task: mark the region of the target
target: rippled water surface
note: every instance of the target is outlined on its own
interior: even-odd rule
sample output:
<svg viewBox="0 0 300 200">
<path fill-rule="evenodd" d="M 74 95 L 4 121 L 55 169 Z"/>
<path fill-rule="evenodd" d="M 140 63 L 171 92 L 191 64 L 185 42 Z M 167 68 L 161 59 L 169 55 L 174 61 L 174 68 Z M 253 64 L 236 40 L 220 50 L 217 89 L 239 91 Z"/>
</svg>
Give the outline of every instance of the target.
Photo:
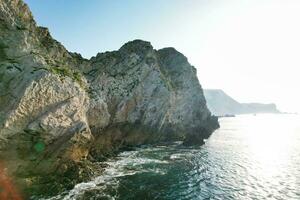
<svg viewBox="0 0 300 200">
<path fill-rule="evenodd" d="M 241 199 L 300 199 L 300 118 L 296 115 L 245 115 L 232 118 L 223 118 L 219 120 L 221 127 L 207 140 L 205 145 L 198 148 L 184 148 L 178 142 L 170 146 L 161 146 L 137 148 L 136 150 L 121 153 L 117 158 L 112 159 L 107 162 L 109 166 L 103 175 L 89 182 L 79 184 L 72 190 L 53 199 L 156 199 Z"/>
</svg>

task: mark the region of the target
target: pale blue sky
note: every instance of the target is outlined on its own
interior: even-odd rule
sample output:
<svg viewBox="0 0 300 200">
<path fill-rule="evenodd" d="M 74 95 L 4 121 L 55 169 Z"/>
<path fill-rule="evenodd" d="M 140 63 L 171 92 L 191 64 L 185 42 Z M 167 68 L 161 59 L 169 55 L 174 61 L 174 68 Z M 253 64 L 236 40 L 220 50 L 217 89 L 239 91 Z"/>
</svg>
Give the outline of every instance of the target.
<svg viewBox="0 0 300 200">
<path fill-rule="evenodd" d="M 129 0 L 125 1 L 119 0 L 90 0 L 86 1 L 82 0 L 25 0 L 29 5 L 39 25 L 48 27 L 54 37 L 64 44 L 70 51 L 80 52 L 83 56 L 88 58 L 95 55 L 99 52 L 117 49 L 126 42 L 137 38 L 151 41 L 155 47 L 161 47 L 174 44 L 174 36 L 168 37 L 177 33 L 172 31 L 177 27 L 180 29 L 180 23 L 176 23 L 184 18 L 190 7 L 194 4 L 200 4 L 197 0 L 186 1 L 180 0 Z"/>
<path fill-rule="evenodd" d="M 273 102 L 277 104 L 280 109 L 290 111 L 300 111 L 300 96 L 298 92 L 300 84 L 299 72 L 300 60 L 300 1 L 296 0 L 113 0 L 25 0 L 29 5 L 38 24 L 49 28 L 52 36 L 63 44 L 68 50 L 77 52 L 88 58 L 100 52 L 119 49 L 125 42 L 135 39 L 143 39 L 151 42 L 155 49 L 170 46 L 174 47 L 187 56 L 191 64 L 196 67 L 199 79 L 204 88 L 220 88 L 241 102 L 248 102 L 255 101 L 268 103 Z"/>
</svg>

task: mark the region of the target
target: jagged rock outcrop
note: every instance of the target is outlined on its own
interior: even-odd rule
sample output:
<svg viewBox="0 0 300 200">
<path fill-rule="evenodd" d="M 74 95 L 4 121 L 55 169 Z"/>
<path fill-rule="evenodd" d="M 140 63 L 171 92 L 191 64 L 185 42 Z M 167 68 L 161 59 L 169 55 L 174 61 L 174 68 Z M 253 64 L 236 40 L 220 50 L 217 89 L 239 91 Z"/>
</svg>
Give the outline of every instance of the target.
<svg viewBox="0 0 300 200">
<path fill-rule="evenodd" d="M 109 137 L 115 137 L 111 130 L 119 133 L 118 137 L 109 139 L 122 141 L 111 143 L 126 145 L 133 145 L 145 143 L 175 139 L 183 139 L 188 137 L 195 133 L 201 135 L 201 143 L 216 127 L 216 123 L 212 123 L 212 119 L 210 113 L 207 109 L 201 87 L 197 79 L 195 68 L 190 65 L 184 56 L 172 48 L 166 48 L 158 51 L 154 50 L 150 43 L 138 40 L 126 44 L 118 51 L 99 54 L 91 59 L 91 63 L 90 68 L 86 68 L 84 72 L 90 84 L 90 92 L 93 97 L 91 101 L 104 96 L 110 115 L 110 119 L 109 126 L 106 131 L 102 132 L 91 126 L 94 133 L 101 132 L 101 134 L 94 136 L 102 141 L 106 138 L 105 132 L 109 131 Z M 96 144 L 95 148 L 100 148 Z"/>
<path fill-rule="evenodd" d="M 22 184 L 35 184 L 43 175 L 58 174 L 82 173 L 77 167 L 85 164 L 87 158 L 99 160 L 123 147 L 162 141 L 184 140 L 186 144 L 202 143 L 218 126 L 217 118 L 211 116 L 207 108 L 204 96 L 196 75 L 196 69 L 188 63 L 187 58 L 171 47 L 155 51 L 149 42 L 138 40 L 127 43 L 117 51 L 101 53 L 89 60 L 83 58 L 78 54 L 69 52 L 58 42 L 53 39 L 47 29 L 37 26 L 27 6 L 20 0 L 0 0 L 0 149 L 0 157 L 9 170 L 10 174 L 23 180 Z"/>
</svg>

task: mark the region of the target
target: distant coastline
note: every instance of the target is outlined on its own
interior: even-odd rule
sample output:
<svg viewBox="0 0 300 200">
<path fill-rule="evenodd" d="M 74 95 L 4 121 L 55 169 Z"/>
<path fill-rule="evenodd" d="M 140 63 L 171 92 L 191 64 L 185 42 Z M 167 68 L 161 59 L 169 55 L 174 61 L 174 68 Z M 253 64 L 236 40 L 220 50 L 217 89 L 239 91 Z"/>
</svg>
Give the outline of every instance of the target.
<svg viewBox="0 0 300 200">
<path fill-rule="evenodd" d="M 276 104 L 272 103 L 268 104 L 258 103 L 240 103 L 220 89 L 205 89 L 204 92 L 205 97 L 207 102 L 207 106 L 212 113 L 214 115 L 220 117 L 232 117 L 236 115 L 243 114 L 247 114 L 268 113 L 282 113 L 282 112 L 278 110 Z"/>
</svg>

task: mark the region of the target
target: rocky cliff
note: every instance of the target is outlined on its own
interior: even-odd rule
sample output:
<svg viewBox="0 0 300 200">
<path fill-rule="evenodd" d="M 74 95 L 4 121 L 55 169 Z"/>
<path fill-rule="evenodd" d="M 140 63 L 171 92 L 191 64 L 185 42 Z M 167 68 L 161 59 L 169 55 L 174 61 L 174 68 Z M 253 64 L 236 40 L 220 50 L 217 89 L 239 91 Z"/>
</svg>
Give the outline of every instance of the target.
<svg viewBox="0 0 300 200">
<path fill-rule="evenodd" d="M 218 89 L 205 89 L 204 92 L 205 97 L 207 101 L 207 105 L 209 109 L 214 115 L 219 116 L 230 115 L 241 114 L 262 113 L 280 113 L 276 107 L 276 105 L 274 104 L 251 103 L 240 103 L 228 95 L 223 91 Z"/>
<path fill-rule="evenodd" d="M 211 116 L 207 108 L 204 96 L 196 75 L 196 69 L 188 63 L 187 58 L 173 48 L 155 50 L 149 42 L 138 40 L 126 43 L 117 51 L 101 53 L 89 60 L 83 58 L 78 54 L 69 52 L 58 42 L 51 37 L 47 28 L 37 26 L 29 9 L 21 0 L 0 0 L 0 159 L 8 170 L 9 175 L 15 177 L 20 184 L 26 188 L 35 188 L 36 183 L 54 186 L 53 191 L 59 190 L 53 180 L 58 181 L 59 177 L 63 177 L 63 184 L 74 183 L 73 178 L 79 179 L 86 171 L 91 161 L 100 161 L 123 147 L 134 146 L 142 144 L 166 141 L 183 140 L 185 144 L 201 144 L 218 126 L 217 118 Z"/>
</svg>

